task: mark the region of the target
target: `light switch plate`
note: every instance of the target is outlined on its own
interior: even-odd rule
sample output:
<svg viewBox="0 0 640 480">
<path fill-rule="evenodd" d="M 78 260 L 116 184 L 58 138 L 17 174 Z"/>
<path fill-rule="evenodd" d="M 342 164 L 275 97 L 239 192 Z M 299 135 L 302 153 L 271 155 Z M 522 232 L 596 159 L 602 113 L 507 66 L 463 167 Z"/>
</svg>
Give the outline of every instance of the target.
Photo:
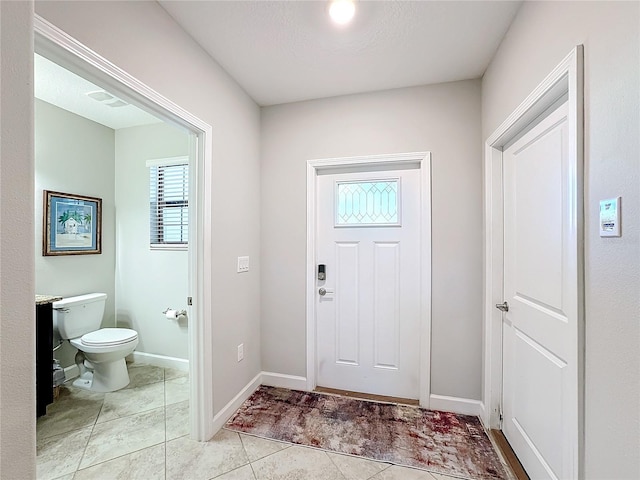
<svg viewBox="0 0 640 480">
<path fill-rule="evenodd" d="M 614 198 L 600 201 L 600 213 L 599 217 L 600 233 L 601 237 L 621 237 L 621 216 L 620 205 L 621 197 Z"/>
<path fill-rule="evenodd" d="M 249 256 L 242 256 L 237 258 L 237 273 L 249 272 Z"/>
</svg>

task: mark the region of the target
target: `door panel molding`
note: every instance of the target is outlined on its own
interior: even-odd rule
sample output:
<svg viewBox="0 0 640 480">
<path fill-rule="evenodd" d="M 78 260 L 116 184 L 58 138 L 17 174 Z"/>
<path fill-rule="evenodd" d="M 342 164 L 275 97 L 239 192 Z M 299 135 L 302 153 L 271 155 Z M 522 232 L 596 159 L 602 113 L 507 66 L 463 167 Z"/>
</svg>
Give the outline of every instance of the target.
<svg viewBox="0 0 640 480">
<path fill-rule="evenodd" d="M 421 281 L 422 287 L 420 303 L 421 307 L 420 341 L 419 398 L 421 407 L 429 408 L 430 394 L 431 299 L 431 152 L 413 152 L 407 153 L 307 160 L 307 250 L 306 273 L 307 384 L 307 390 L 312 391 L 316 386 L 317 372 L 316 357 L 317 353 L 316 342 L 317 335 L 315 302 L 316 292 L 316 263 L 317 187 L 318 174 L 341 171 L 352 171 L 363 168 L 385 170 L 407 168 L 419 168 L 421 195 L 420 201 L 421 217 L 420 231 L 422 248 L 421 263 Z"/>
<path fill-rule="evenodd" d="M 576 314 L 577 320 L 576 330 L 573 335 L 575 341 L 570 347 L 571 361 L 575 362 L 577 373 L 572 380 L 571 402 L 575 407 L 572 423 L 573 427 L 567 438 L 571 438 L 571 451 L 568 469 L 562 476 L 568 478 L 582 478 L 584 462 L 583 456 L 584 430 L 584 297 L 583 166 L 583 46 L 578 44 L 560 63 L 493 133 L 485 142 L 484 171 L 484 249 L 485 257 L 484 294 L 483 389 L 482 418 L 486 428 L 501 429 L 501 402 L 503 394 L 503 349 L 502 314 L 494 305 L 504 302 L 504 244 L 503 149 L 532 128 L 561 100 L 566 99 L 568 103 L 568 129 L 569 175 L 573 180 L 569 187 L 570 204 L 562 207 L 570 210 L 569 229 L 574 237 L 574 244 L 571 253 L 571 272 L 566 272 L 575 287 L 574 305 L 562 305 Z"/>
<path fill-rule="evenodd" d="M 374 368 L 392 369 L 396 371 L 399 367 L 400 337 L 400 249 L 400 242 L 395 241 L 391 242 L 374 242 L 374 304 L 373 322 L 374 334 Z M 388 338 L 393 338 L 392 348 L 385 348 Z M 384 321 L 388 319 L 393 320 L 390 322 Z"/>
</svg>

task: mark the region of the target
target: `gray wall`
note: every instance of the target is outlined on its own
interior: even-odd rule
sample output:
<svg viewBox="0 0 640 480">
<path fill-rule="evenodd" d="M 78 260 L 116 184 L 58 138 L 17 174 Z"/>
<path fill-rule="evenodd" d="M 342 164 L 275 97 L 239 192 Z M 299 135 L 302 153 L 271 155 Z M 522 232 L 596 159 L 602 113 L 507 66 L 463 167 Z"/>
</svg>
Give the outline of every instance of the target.
<svg viewBox="0 0 640 480">
<path fill-rule="evenodd" d="M 3 478 L 35 478 L 35 365 L 34 250 L 33 189 L 33 29 L 32 2 L 0 2 L 0 220 L 0 320 L 0 424 L 0 471 Z"/>
<path fill-rule="evenodd" d="M 117 326 L 135 329 L 139 334 L 139 343 L 135 351 L 188 359 L 188 322 L 179 322 L 166 319 L 161 312 L 168 307 L 179 309 L 186 308 L 186 298 L 188 294 L 188 251 L 151 250 L 149 244 L 149 171 L 145 160 L 189 155 L 189 137 L 187 133 L 162 122 L 161 124 L 120 129 L 115 132 L 115 158 L 116 246 L 117 250 L 115 283 Z"/>
<path fill-rule="evenodd" d="M 212 192 L 212 238 L 213 274 L 210 295 L 213 305 L 212 317 L 201 320 L 212 325 L 213 362 L 211 372 L 214 386 L 213 410 L 219 412 L 260 370 L 260 321 L 259 316 L 260 276 L 259 219 L 260 169 L 259 158 L 260 112 L 258 107 L 228 74 L 185 33 L 156 2 L 68 2 L 46 1 L 35 4 L 37 13 L 153 89 L 213 126 L 213 156 L 206 159 L 213 172 L 212 184 L 207 186 Z M 241 275 L 236 274 L 237 258 L 241 255 L 250 255 L 251 271 Z M 238 364 L 236 346 L 244 342 L 245 359 Z"/>
<path fill-rule="evenodd" d="M 306 377 L 305 298 L 306 232 L 306 160 L 323 158 L 418 151 L 432 151 L 432 393 L 474 399 L 481 399 L 481 343 L 482 321 L 481 286 L 482 282 L 480 92 L 480 80 L 459 82 L 355 95 L 262 108 L 262 196 L 261 211 L 262 233 L 262 370 Z"/>
<path fill-rule="evenodd" d="M 577 44 L 584 44 L 585 58 L 585 282 L 586 305 L 585 452 L 585 479 L 640 479 L 640 324 L 639 320 L 640 304 L 640 151 L 638 138 L 640 130 L 640 45 L 639 30 L 640 14 L 638 2 L 526 2 L 519 12 L 483 79 L 482 92 L 483 113 L 482 117 L 483 139 L 487 138 L 510 113 Z M 599 200 L 622 195 L 622 238 L 600 238 L 598 232 Z"/>
<path fill-rule="evenodd" d="M 35 254 L 36 292 L 40 294 L 51 294 L 65 297 L 95 292 L 105 292 L 108 296 L 102 326 L 115 326 L 115 251 L 114 130 L 39 100 L 35 100 L 35 107 Z M 43 189 L 102 198 L 102 253 L 88 255 L 42 256 L 43 206 Z M 76 349 L 67 342 L 55 354 L 64 366 L 73 365 Z"/>
</svg>

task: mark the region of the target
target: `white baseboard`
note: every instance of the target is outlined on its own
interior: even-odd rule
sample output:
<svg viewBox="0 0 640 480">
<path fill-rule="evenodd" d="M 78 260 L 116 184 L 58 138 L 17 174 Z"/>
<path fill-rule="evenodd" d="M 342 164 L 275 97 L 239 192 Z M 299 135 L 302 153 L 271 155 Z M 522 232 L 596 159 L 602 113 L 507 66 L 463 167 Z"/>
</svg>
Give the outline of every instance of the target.
<svg viewBox="0 0 640 480">
<path fill-rule="evenodd" d="M 433 394 L 431 394 L 430 399 L 429 408 L 433 410 L 438 410 L 455 413 L 467 415 L 481 416 L 482 412 L 482 402 L 478 400 L 467 399 L 458 397 L 445 396 Z"/>
<path fill-rule="evenodd" d="M 242 404 L 246 400 L 247 400 L 261 384 L 262 373 L 258 373 L 244 388 L 215 415 L 213 419 L 212 430 L 214 435 L 221 429 L 228 420 Z"/>
<path fill-rule="evenodd" d="M 306 377 L 296 376 L 271 372 L 264 372 L 263 370 L 261 383 L 264 385 L 297 390 L 307 391 L 307 381 Z"/>
<path fill-rule="evenodd" d="M 135 351 L 126 358 L 133 363 L 153 365 L 154 366 L 166 368 L 171 368 L 183 371 L 189 371 L 189 361 L 185 359 L 141 352 Z"/>
</svg>

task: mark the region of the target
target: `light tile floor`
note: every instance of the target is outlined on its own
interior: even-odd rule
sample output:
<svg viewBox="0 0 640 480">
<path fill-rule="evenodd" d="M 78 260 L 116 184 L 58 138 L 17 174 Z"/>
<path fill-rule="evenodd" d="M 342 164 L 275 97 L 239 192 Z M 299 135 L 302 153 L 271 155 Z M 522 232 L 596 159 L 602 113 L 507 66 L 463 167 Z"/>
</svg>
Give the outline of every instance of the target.
<svg viewBox="0 0 640 480">
<path fill-rule="evenodd" d="M 136 480 L 207 480 L 211 479 L 230 480 L 453 480 L 453 478 L 418 470 L 259 438 L 224 430 L 207 442 L 195 442 L 188 437 L 188 376 L 184 372 L 143 365 L 129 365 L 131 384 L 125 389 L 112 393 L 98 394 L 66 386 L 57 401 L 49 407 L 47 416 L 39 418 L 37 425 L 37 478 L 43 480 Z"/>
</svg>

